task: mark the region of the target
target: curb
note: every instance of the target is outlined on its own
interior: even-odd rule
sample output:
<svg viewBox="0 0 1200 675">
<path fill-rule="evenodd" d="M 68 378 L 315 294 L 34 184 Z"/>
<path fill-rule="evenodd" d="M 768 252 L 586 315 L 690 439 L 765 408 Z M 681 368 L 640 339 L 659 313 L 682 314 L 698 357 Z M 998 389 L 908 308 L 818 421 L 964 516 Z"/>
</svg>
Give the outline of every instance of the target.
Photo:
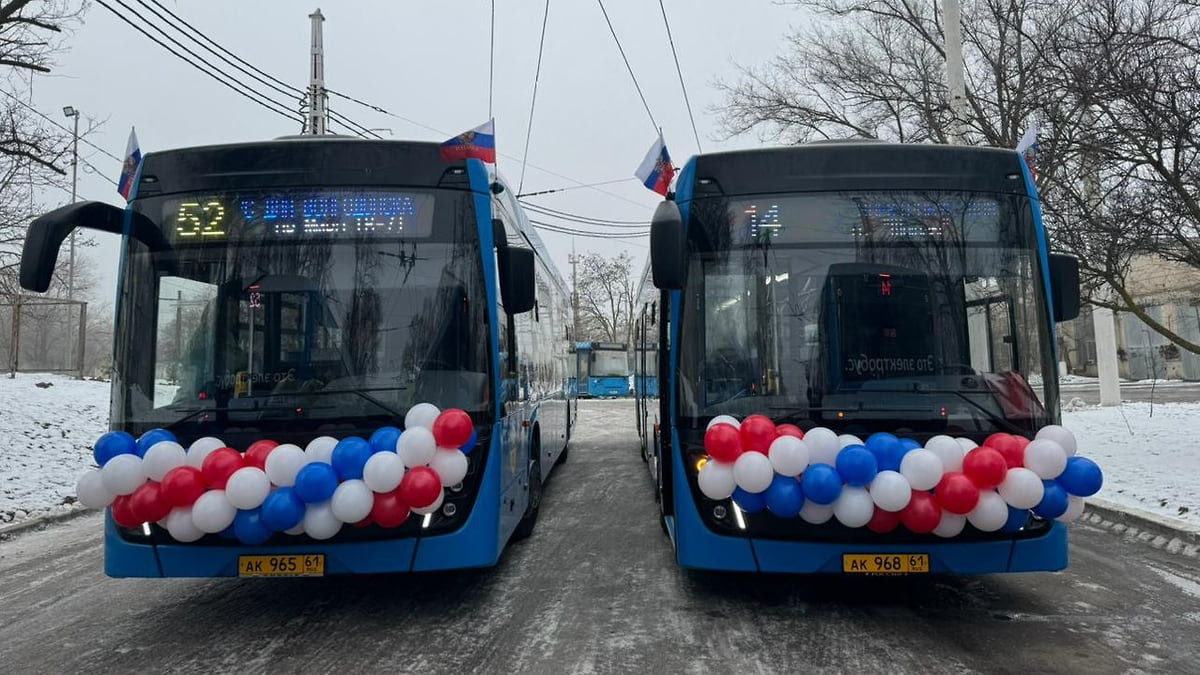
<svg viewBox="0 0 1200 675">
<path fill-rule="evenodd" d="M 84 515 L 99 512 L 95 509 L 78 508 L 36 517 L 0 527 L 0 540 L 5 539 L 41 527 L 67 522 Z"/>
<path fill-rule="evenodd" d="M 1200 526 L 1163 516 L 1133 507 L 1115 504 L 1106 500 L 1090 498 L 1086 502 L 1086 509 L 1082 520 L 1109 529 L 1115 533 L 1137 538 L 1158 548 L 1165 548 L 1170 552 L 1186 554 L 1192 556 L 1200 555 Z"/>
</svg>

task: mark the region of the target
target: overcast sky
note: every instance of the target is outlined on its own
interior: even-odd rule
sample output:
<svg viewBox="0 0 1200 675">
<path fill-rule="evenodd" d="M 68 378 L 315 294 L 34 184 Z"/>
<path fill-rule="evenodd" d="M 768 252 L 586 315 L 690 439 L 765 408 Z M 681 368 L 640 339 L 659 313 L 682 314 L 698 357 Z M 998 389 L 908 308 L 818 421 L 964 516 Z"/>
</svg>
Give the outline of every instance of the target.
<svg viewBox="0 0 1200 675">
<path fill-rule="evenodd" d="M 135 125 L 143 152 L 196 145 L 258 140 L 299 132 L 297 125 L 241 97 L 165 51 L 94 2 L 52 75 L 35 78 L 33 100 L 36 107 L 60 120 L 62 105 L 72 105 L 105 124 L 89 140 L 122 157 L 130 127 Z M 322 4 L 327 86 L 373 103 L 408 119 L 451 133 L 462 132 L 488 119 L 489 0 L 379 0 Z M 629 178 L 656 135 L 596 2 L 589 0 L 551 1 L 523 192 L 569 186 L 571 182 L 535 166 L 587 183 Z M 665 4 L 705 152 L 759 144 L 753 136 L 721 141 L 713 106 L 722 101 L 712 82 L 736 77 L 736 64 L 760 64 L 776 53 L 789 26 L 805 18 L 798 11 L 763 0 L 666 0 Z M 256 67 L 298 87 L 307 87 L 311 6 L 291 0 L 176 0 L 163 3 L 197 28 Z M 535 0 L 497 0 L 494 112 L 500 170 L 512 184 L 519 183 L 544 4 Z M 605 5 L 677 166 L 697 151 L 658 4 L 652 0 L 608 0 Z M 578 189 L 538 198 L 539 203 L 557 209 L 617 220 L 648 219 L 658 198 L 632 179 L 596 190 Z M 641 269 L 649 241 L 598 240 L 542 233 L 562 274 L 567 277 L 570 248 L 614 254 L 627 249 Z M 443 135 L 334 97 L 330 106 L 366 126 L 389 128 L 396 138 L 441 141 Z M 95 298 L 110 304 L 118 259 L 115 237 L 109 237 L 94 251 L 104 283 Z M 80 198 L 122 203 L 112 184 L 85 170 L 79 177 Z M 111 179 L 118 177 L 120 164 L 82 145 L 80 153 Z M 45 194 L 48 207 L 67 201 L 67 195 Z"/>
</svg>

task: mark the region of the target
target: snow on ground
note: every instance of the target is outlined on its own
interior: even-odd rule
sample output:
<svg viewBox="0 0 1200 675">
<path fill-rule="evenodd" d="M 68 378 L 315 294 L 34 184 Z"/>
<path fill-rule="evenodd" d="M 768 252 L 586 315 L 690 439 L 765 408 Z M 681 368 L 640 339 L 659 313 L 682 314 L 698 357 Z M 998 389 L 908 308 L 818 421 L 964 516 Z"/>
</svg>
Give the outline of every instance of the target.
<svg viewBox="0 0 1200 675">
<path fill-rule="evenodd" d="M 1104 471 L 1105 483 L 1098 497 L 1200 525 L 1200 435 L 1200 403 L 1168 403 L 1156 404 L 1128 402 L 1119 407 L 1082 407 L 1063 413 L 1063 424 L 1079 438 L 1079 454 L 1095 460 Z"/>
<path fill-rule="evenodd" d="M 3 373 L 0 377 L 0 525 L 64 508 L 74 508 L 75 484 L 81 474 L 94 464 L 90 445 L 108 429 L 110 384 L 106 382 L 79 381 L 63 375 L 41 374 L 19 374 L 13 380 Z M 39 383 L 50 383 L 50 387 L 38 387 Z"/>
</svg>

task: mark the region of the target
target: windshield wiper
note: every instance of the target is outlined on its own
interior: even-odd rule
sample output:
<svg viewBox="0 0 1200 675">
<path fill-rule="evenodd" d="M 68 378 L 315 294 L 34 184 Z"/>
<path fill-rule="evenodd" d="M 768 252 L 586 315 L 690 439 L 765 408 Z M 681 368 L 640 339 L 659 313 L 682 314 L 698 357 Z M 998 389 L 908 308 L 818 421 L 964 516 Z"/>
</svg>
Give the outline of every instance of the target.
<svg viewBox="0 0 1200 675">
<path fill-rule="evenodd" d="M 979 403 L 973 400 L 961 391 L 946 389 L 948 390 L 923 389 L 921 393 L 946 394 L 950 394 L 957 397 L 984 414 L 989 421 L 1008 432 L 1019 435 L 1024 435 L 1026 431 L 1003 416 L 998 414 Z"/>
</svg>

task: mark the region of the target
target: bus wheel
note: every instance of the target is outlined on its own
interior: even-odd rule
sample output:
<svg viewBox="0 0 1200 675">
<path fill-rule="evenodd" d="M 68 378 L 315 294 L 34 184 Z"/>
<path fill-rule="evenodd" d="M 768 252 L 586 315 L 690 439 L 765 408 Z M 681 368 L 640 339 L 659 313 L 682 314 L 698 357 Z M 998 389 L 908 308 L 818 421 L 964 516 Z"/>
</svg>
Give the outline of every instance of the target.
<svg viewBox="0 0 1200 675">
<path fill-rule="evenodd" d="M 514 538 L 520 540 L 528 538 L 532 533 L 538 517 L 543 490 L 540 466 L 540 442 L 535 440 L 532 450 L 533 458 L 530 464 L 529 490 L 527 506 L 522 518 L 515 531 Z"/>
<path fill-rule="evenodd" d="M 556 465 L 561 465 L 567 461 L 570 445 L 571 426 L 569 410 L 569 401 L 568 403 L 568 413 L 566 429 L 566 436 L 563 447 L 558 457 L 555 462 Z"/>
</svg>

